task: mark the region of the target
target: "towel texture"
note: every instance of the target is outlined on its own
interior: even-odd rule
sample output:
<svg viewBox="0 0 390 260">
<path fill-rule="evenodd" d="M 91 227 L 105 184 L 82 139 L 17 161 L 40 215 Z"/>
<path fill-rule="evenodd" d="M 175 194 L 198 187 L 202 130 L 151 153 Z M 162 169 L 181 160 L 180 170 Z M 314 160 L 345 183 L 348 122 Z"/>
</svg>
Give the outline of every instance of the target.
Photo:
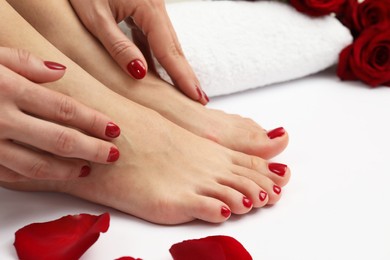
<svg viewBox="0 0 390 260">
<path fill-rule="evenodd" d="M 348 29 L 341 25 L 337 19 L 330 16 L 318 18 L 311 18 L 298 12 L 287 4 L 269 1 L 246 2 L 236 1 L 198 1 L 192 2 L 171 3 L 167 5 L 167 9 L 186 56 L 198 77 L 202 87 L 209 96 L 223 95 L 280 82 L 294 79 L 318 72 L 337 63 L 338 55 L 343 48 L 352 42 L 352 38 Z M 170 82 L 170 78 L 162 67 L 156 62 L 158 71 L 162 78 Z"/>
</svg>

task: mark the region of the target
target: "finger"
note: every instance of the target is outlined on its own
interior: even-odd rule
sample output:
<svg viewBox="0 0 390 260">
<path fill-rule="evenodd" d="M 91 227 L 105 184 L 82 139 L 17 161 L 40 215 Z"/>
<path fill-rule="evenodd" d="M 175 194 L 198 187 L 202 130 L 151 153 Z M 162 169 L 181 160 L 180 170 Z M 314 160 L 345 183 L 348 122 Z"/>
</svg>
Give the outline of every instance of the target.
<svg viewBox="0 0 390 260">
<path fill-rule="evenodd" d="M 147 63 L 142 53 L 134 43 L 122 32 L 114 19 L 111 14 L 104 18 L 105 20 L 101 27 L 97 32 L 93 32 L 113 58 L 120 66 L 123 70 L 134 78 L 138 80 L 144 78 L 146 74 L 148 68 Z"/>
<path fill-rule="evenodd" d="M 186 59 L 166 10 L 164 2 L 161 0 L 161 4 L 157 4 L 155 8 L 159 11 L 152 11 L 148 8 L 138 8 L 133 17 L 135 23 L 139 25 L 146 36 L 151 49 L 155 57 L 167 72 L 177 87 L 178 87 L 188 96 L 194 100 L 198 101 L 203 104 L 207 104 L 209 100 L 207 96 L 201 88 L 200 83 L 190 65 Z M 144 17 L 151 17 L 146 23 L 141 23 L 145 21 Z"/>
<path fill-rule="evenodd" d="M 88 107 L 65 95 L 25 81 L 23 85 L 25 86 L 23 93 L 16 98 L 16 102 L 19 108 L 41 118 L 68 125 L 82 130 L 93 136 L 104 139 L 110 139 L 118 137 L 120 134 L 120 129 L 110 118 L 99 112 Z"/>
<path fill-rule="evenodd" d="M 0 151 L 0 164 L 3 166 L 16 173 L 31 179 L 63 180 L 74 179 L 80 177 L 85 177 L 89 174 L 91 169 L 87 162 L 81 160 L 73 159 L 64 160 L 64 159 L 57 158 L 49 154 L 30 149 L 19 144 L 14 143 L 10 141 L 3 141 L 1 145 L 2 149 Z M 8 171 L 8 175 L 12 174 Z"/>
<path fill-rule="evenodd" d="M 18 127 L 16 128 L 18 129 L 10 133 L 10 139 L 18 141 L 22 143 L 27 144 L 58 156 L 70 158 L 78 158 L 88 161 L 107 164 L 118 160 L 119 156 L 119 152 L 116 146 L 109 142 L 86 135 L 74 129 L 36 118 L 20 113 L 14 120 L 12 128 Z"/>
<path fill-rule="evenodd" d="M 30 179 L 13 171 L 5 167 L 0 165 L 0 182 L 14 182 L 27 181 Z"/>
<path fill-rule="evenodd" d="M 4 47 L 0 47 L 0 64 L 6 67 L 24 77 L 25 77 L 34 82 L 40 83 L 49 82 L 55 81 L 59 79 L 64 75 L 66 67 L 58 63 L 50 61 L 44 61 L 25 50 L 8 48 Z"/>
</svg>

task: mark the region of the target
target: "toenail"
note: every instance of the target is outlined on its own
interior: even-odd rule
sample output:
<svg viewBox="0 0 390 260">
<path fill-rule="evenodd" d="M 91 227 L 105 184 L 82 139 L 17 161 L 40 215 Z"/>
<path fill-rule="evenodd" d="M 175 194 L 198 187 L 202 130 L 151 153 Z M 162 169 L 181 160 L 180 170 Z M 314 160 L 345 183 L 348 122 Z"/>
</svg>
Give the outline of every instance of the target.
<svg viewBox="0 0 390 260">
<path fill-rule="evenodd" d="M 110 152 L 107 159 L 107 162 L 114 162 L 118 160 L 119 158 L 119 154 L 120 156 L 119 150 L 114 147 L 113 146 L 110 150 Z"/>
<path fill-rule="evenodd" d="M 115 138 L 119 136 L 121 131 L 119 127 L 115 124 L 113 122 L 109 122 L 106 127 L 105 131 L 105 135 L 110 138 Z"/>
<path fill-rule="evenodd" d="M 260 201 L 264 201 L 267 197 L 268 195 L 265 191 L 261 191 L 259 196 L 260 200 Z"/>
<path fill-rule="evenodd" d="M 282 189 L 280 189 L 282 188 L 276 185 L 273 186 L 273 190 L 276 194 L 280 194 Z"/>
<path fill-rule="evenodd" d="M 222 206 L 221 210 L 221 214 L 226 218 L 228 218 L 231 214 L 230 208 L 229 210 L 226 206 Z"/>
<path fill-rule="evenodd" d="M 287 169 L 287 165 L 278 163 L 269 163 L 268 166 L 269 170 L 274 173 L 278 175 L 279 176 L 283 177 L 285 174 Z"/>
<path fill-rule="evenodd" d="M 198 95 L 198 100 L 196 101 L 201 101 L 201 100 L 203 97 L 202 91 L 201 91 L 200 87 L 196 86 L 196 90 Z"/>
<path fill-rule="evenodd" d="M 146 68 L 141 60 L 137 59 L 135 59 L 128 64 L 127 67 L 128 72 L 136 79 L 141 79 L 145 77 L 146 73 Z"/>
<path fill-rule="evenodd" d="M 284 128 L 283 127 L 279 127 L 279 128 L 274 129 L 268 132 L 267 134 L 270 139 L 272 139 L 283 136 L 285 133 L 286 132 Z"/>
<path fill-rule="evenodd" d="M 88 166 L 83 166 L 80 172 L 79 178 L 80 177 L 85 177 L 89 175 L 91 170 L 92 169 Z"/>
<path fill-rule="evenodd" d="M 251 200 L 249 198 L 245 197 L 243 197 L 243 203 L 245 207 L 250 208 L 251 208 L 253 204 Z"/>
</svg>

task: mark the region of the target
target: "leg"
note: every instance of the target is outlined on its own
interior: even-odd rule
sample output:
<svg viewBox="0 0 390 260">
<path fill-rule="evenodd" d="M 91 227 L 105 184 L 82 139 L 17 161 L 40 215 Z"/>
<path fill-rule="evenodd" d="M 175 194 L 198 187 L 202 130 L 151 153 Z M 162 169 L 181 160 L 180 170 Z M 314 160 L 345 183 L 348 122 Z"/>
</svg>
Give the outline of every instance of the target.
<svg viewBox="0 0 390 260">
<path fill-rule="evenodd" d="M 288 140 L 287 134 L 271 140 L 265 130 L 251 120 L 236 116 L 226 114 L 220 111 L 205 108 L 199 104 L 188 99 L 174 88 L 150 73 L 143 81 L 136 81 L 127 76 L 115 63 L 94 37 L 89 34 L 79 21 L 66 0 L 50 1 L 22 1 L 10 0 L 17 10 L 43 35 L 57 47 L 92 75 L 104 84 L 120 94 L 138 103 L 155 110 L 173 122 L 198 135 L 209 139 L 234 150 L 266 158 L 272 157 L 279 153 L 286 147 Z"/>
<path fill-rule="evenodd" d="M 1 183 L 5 187 L 24 190 L 46 190 L 63 192 L 101 204 L 109 206 L 152 222 L 168 224 L 183 223 L 197 218 L 211 222 L 221 222 L 226 220 L 231 212 L 237 214 L 247 213 L 252 207 L 259 207 L 277 202 L 280 197 L 280 187 L 286 184 L 290 176 L 289 168 L 285 168 L 284 176 L 273 173 L 269 164 L 260 158 L 236 152 L 197 136 L 177 126 L 156 113 L 114 93 L 84 71 L 43 38 L 4 1 L 0 1 L 0 15 L 7 23 L 0 24 L 0 44 L 4 46 L 27 49 L 47 60 L 54 60 L 66 65 L 68 69 L 65 77 L 61 80 L 46 86 L 69 95 L 88 105 L 109 115 L 121 126 L 122 132 L 116 143 L 121 152 L 121 157 L 113 166 L 93 164 L 91 175 L 83 179 L 65 182 L 55 181 L 32 181 L 13 184 Z"/>
</svg>

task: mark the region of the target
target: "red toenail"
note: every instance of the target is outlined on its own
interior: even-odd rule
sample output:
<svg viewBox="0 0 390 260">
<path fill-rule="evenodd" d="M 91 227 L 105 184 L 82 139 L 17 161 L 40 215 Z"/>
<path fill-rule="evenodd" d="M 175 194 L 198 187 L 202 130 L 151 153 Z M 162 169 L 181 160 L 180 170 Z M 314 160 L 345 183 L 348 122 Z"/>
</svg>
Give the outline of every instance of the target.
<svg viewBox="0 0 390 260">
<path fill-rule="evenodd" d="M 221 210 L 221 214 L 226 218 L 228 218 L 231 214 L 231 212 L 227 207 L 223 206 L 222 206 Z"/>
<path fill-rule="evenodd" d="M 83 166 L 80 172 L 79 178 L 80 177 L 85 177 L 89 175 L 91 171 L 91 168 L 88 166 Z"/>
<path fill-rule="evenodd" d="M 113 146 L 110 150 L 110 152 L 107 159 L 107 162 L 114 162 L 118 160 L 120 155 L 119 150 L 114 147 Z"/>
<path fill-rule="evenodd" d="M 281 187 L 280 187 L 276 185 L 273 186 L 273 190 L 276 194 L 280 194 L 281 192 Z"/>
<path fill-rule="evenodd" d="M 105 131 L 105 135 L 110 138 L 115 138 L 119 136 L 120 134 L 120 129 L 117 125 L 112 122 L 109 122 L 106 127 Z"/>
<path fill-rule="evenodd" d="M 259 197 L 261 202 L 262 201 L 263 201 L 267 198 L 268 194 L 266 192 L 262 191 L 261 190 Z"/>
<path fill-rule="evenodd" d="M 279 176 L 283 177 L 285 174 L 287 169 L 287 165 L 278 163 L 269 163 L 268 166 L 269 170 L 274 173 L 278 175 Z"/>
<path fill-rule="evenodd" d="M 279 127 L 279 128 L 274 129 L 268 132 L 267 134 L 270 139 L 272 139 L 283 136 L 285 133 L 285 129 L 283 127 Z"/>
<path fill-rule="evenodd" d="M 245 197 L 243 199 L 243 203 L 245 207 L 250 208 L 252 207 L 253 203 L 252 202 L 249 198 Z"/>
</svg>

